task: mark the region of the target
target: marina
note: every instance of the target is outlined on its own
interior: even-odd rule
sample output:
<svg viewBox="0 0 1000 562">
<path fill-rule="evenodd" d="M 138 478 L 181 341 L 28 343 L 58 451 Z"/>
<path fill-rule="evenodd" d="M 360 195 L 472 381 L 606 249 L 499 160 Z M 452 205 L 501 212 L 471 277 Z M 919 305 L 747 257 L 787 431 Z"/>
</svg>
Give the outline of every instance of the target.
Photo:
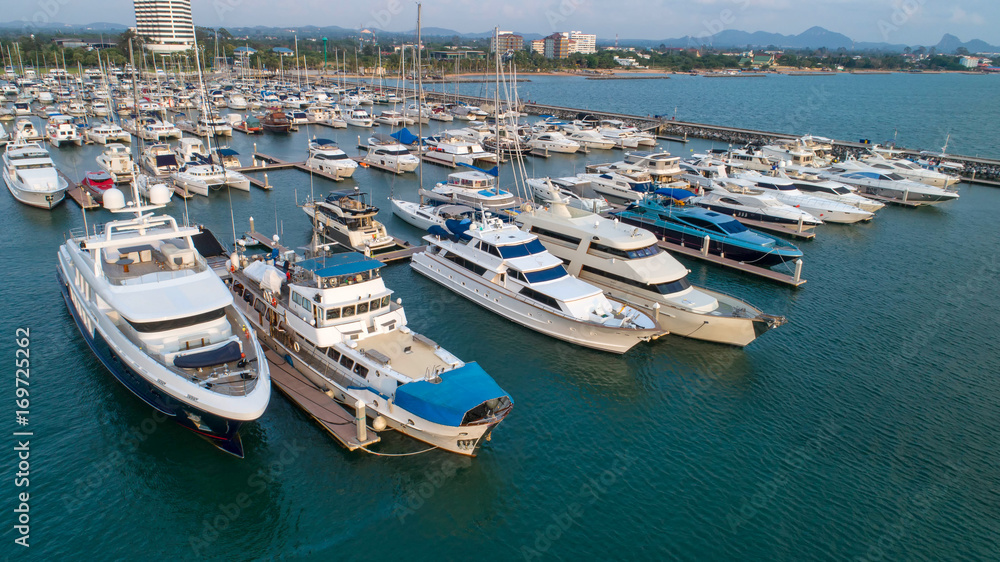
<svg viewBox="0 0 1000 562">
<path fill-rule="evenodd" d="M 39 455 L 31 506 L 40 512 L 33 551 L 47 559 L 98 556 L 127 559 L 151 543 L 147 532 L 126 526 L 110 540 L 104 528 L 157 509 L 159 555 L 172 558 L 330 558 L 379 542 L 379 555 L 408 559 L 499 558 L 618 559 L 992 559 L 997 512 L 985 498 L 998 482 L 993 455 L 997 316 L 986 312 L 998 297 L 995 221 L 1000 205 L 991 169 L 1000 164 L 989 125 L 998 117 L 995 76 L 838 73 L 814 84 L 793 74 L 743 73 L 756 80 L 709 80 L 712 75 L 612 76 L 518 74 L 519 102 L 501 100 L 501 127 L 454 113 L 454 121 L 341 128 L 296 114 L 362 97 L 410 92 L 376 78 L 294 73 L 291 53 L 269 81 L 207 71 L 203 96 L 222 120 L 241 123 L 283 105 L 289 123 L 270 119 L 272 130 L 201 140 L 205 160 L 191 154 L 196 126 L 178 122 L 182 139 L 162 139 L 177 169 L 215 165 L 247 177 L 243 187 L 210 187 L 198 196 L 172 172 L 92 193 L 81 184 L 103 182 L 100 143 L 42 144 L 73 203 L 36 208 L 13 196 L 0 197 L 10 259 L 31 285 L 4 285 L 10 328 L 30 328 L 37 397 L 28 428 Z M 467 103 L 488 114 L 497 110 L 492 77 L 424 81 L 427 104 L 440 114 Z M 946 188 L 907 178 L 847 178 L 872 166 L 935 160 L 922 152 L 947 153 Z M 831 138 L 882 139 L 886 123 L 899 124 L 900 143 L 915 148 L 877 162 L 871 142 L 831 141 L 831 152 L 766 151 Z M 149 70 L 142 105 L 198 94 L 197 72 L 176 80 Z M 420 159 L 415 169 L 373 160 L 367 140 Z M 200 111 L 177 106 L 172 112 L 195 124 Z M 102 96 L 113 114 L 125 87 Z M 506 123 L 505 141 L 477 147 Z M 598 137 L 614 138 L 614 149 L 586 145 Z M 372 117 L 393 103 L 359 105 Z M 949 105 L 937 113 L 920 104 L 925 98 Z M 453 136 L 453 152 L 428 148 Z M 138 137 L 130 144 L 136 164 L 143 158 Z M 353 80 L 359 92 L 333 92 Z M 145 170 L 169 164 L 153 155 Z M 722 176 L 698 176 L 716 164 Z"/>
</svg>

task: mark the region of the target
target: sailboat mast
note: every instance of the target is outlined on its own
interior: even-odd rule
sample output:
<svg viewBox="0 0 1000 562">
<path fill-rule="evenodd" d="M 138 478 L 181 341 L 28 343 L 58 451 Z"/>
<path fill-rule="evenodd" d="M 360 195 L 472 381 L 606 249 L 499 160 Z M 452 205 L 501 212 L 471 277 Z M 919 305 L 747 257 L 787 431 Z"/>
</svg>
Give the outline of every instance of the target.
<svg viewBox="0 0 1000 562">
<path fill-rule="evenodd" d="M 417 5 L 417 22 L 416 59 L 417 81 L 418 85 L 417 90 L 417 105 L 418 143 L 417 147 L 419 163 L 418 166 L 418 180 L 421 190 L 423 185 L 423 169 L 422 165 L 423 161 L 422 148 L 423 143 L 422 126 L 422 104 L 423 100 L 422 79 L 421 52 L 421 12 L 422 6 L 419 2 Z"/>
</svg>

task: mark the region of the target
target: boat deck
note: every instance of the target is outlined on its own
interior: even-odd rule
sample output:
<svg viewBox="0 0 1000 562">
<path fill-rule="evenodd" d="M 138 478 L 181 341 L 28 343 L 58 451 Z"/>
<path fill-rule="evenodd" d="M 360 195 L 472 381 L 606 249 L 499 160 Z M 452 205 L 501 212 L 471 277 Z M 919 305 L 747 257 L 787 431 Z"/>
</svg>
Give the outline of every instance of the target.
<svg viewBox="0 0 1000 562">
<path fill-rule="evenodd" d="M 440 348 L 422 336 L 414 337 L 413 333 L 405 333 L 399 330 L 393 330 L 387 333 L 377 335 L 358 341 L 359 349 L 377 351 L 389 359 L 389 363 L 392 369 L 413 379 L 422 379 L 432 375 L 438 370 L 450 368 L 448 364 L 435 353 Z"/>
<path fill-rule="evenodd" d="M 354 416 L 347 410 L 314 385 L 273 350 L 267 349 L 265 353 L 273 385 L 293 403 L 301 409 L 321 426 L 340 444 L 351 451 L 377 443 L 380 439 L 373 429 L 368 428 L 368 438 L 362 442 L 357 439 L 357 428 Z"/>
</svg>

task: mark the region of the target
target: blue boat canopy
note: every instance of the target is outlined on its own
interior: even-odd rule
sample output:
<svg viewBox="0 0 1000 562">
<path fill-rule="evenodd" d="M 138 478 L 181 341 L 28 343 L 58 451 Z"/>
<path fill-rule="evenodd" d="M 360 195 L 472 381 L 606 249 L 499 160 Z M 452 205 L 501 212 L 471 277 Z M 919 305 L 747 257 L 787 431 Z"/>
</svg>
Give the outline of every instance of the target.
<svg viewBox="0 0 1000 562">
<path fill-rule="evenodd" d="M 481 172 L 494 177 L 498 177 L 499 173 L 499 169 L 497 165 L 492 168 L 488 170 L 480 168 L 476 166 L 460 162 L 456 162 L 456 165 L 470 168 Z"/>
<path fill-rule="evenodd" d="M 312 272 L 319 277 L 334 277 L 346 275 L 352 275 L 378 269 L 384 265 L 380 262 L 357 252 L 350 252 L 324 257 L 320 257 L 298 262 L 297 266 Z"/>
<path fill-rule="evenodd" d="M 657 195 L 667 196 L 679 201 L 693 196 L 694 194 L 684 189 L 676 188 L 660 188 L 655 191 L 656 196 Z"/>
<path fill-rule="evenodd" d="M 489 400 L 505 397 L 510 398 L 484 370 L 474 361 L 459 368 L 440 374 L 440 383 L 432 383 L 425 380 L 407 383 L 396 389 L 395 400 L 396 405 L 433 423 L 450 426 L 461 426 L 467 412 Z"/>
<path fill-rule="evenodd" d="M 237 156 L 240 154 L 234 150 L 230 148 L 221 148 L 217 149 L 217 153 L 222 156 Z"/>
<path fill-rule="evenodd" d="M 399 131 L 390 135 L 390 136 L 398 141 L 402 144 L 407 145 L 411 145 L 420 140 L 418 136 L 415 135 L 406 128 L 404 127 Z"/>
</svg>

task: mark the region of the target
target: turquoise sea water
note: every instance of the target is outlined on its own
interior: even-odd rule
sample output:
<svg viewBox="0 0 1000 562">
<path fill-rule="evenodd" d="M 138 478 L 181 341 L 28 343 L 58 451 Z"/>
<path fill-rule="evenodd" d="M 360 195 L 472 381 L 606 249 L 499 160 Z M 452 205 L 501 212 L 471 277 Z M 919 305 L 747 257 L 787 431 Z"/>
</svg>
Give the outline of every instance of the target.
<svg viewBox="0 0 1000 562">
<path fill-rule="evenodd" d="M 245 460 L 232 458 L 171 423 L 161 423 L 106 372 L 81 340 L 54 282 L 55 254 L 67 230 L 84 222 L 73 202 L 50 212 L 32 210 L 0 194 L 0 241 L 6 258 L 0 297 L 5 305 L 0 357 L 13 358 L 15 327 L 31 328 L 31 548 L 14 546 L 14 437 L 3 448 L 4 553 L 15 559 L 341 559 L 360 555 L 411 560 L 495 559 L 786 560 L 996 560 L 1000 530 L 999 390 L 998 303 L 1000 191 L 963 184 L 959 201 L 931 209 L 885 208 L 871 224 L 820 227 L 816 240 L 804 243 L 806 286 L 796 290 L 688 261 L 693 282 L 737 295 L 791 321 L 742 350 L 670 336 L 619 357 L 569 346 L 509 323 L 396 264 L 383 270 L 386 283 L 402 299 L 412 326 L 464 359 L 478 361 L 515 399 L 515 409 L 475 460 L 437 452 L 395 459 L 343 451 L 317 426 L 277 393 L 263 419 L 244 428 Z M 868 76 L 824 78 L 773 78 L 782 88 L 759 91 L 773 79 L 716 80 L 700 94 L 666 96 L 662 88 L 680 88 L 689 80 L 572 83 L 572 88 L 541 78 L 523 86 L 523 97 L 629 112 L 664 113 L 679 104 L 678 117 L 759 128 L 794 111 L 794 100 L 822 81 L 882 81 L 882 99 L 909 99 L 955 113 L 948 119 L 921 126 L 921 108 L 904 113 L 897 102 L 841 102 L 836 117 L 811 114 L 799 130 L 840 137 L 877 137 L 876 124 L 911 114 L 902 132 L 935 146 L 939 126 L 951 130 L 955 153 L 996 151 L 988 124 L 996 103 L 977 109 L 954 99 L 996 79 L 958 76 Z M 335 184 L 292 170 L 268 174 L 275 190 L 231 193 L 239 233 L 252 215 L 260 232 L 279 232 L 290 247 L 306 244 L 310 226 L 294 200 L 355 184 L 372 193 L 391 232 L 415 242 L 421 234 L 390 215 L 388 194 L 415 198 L 416 179 L 360 169 L 353 181 Z M 305 129 L 288 137 L 234 137 L 232 145 L 246 157 L 256 140 L 261 153 L 302 160 L 309 135 L 333 136 L 348 150 L 364 130 Z M 221 192 L 189 200 L 188 214 L 231 243 L 229 196 Z M 618 152 L 527 161 L 532 175 L 575 173 L 589 163 L 618 159 Z M 94 167 L 98 147 L 52 149 L 60 168 L 73 178 Z M 424 448 L 398 435 L 387 435 L 376 450 L 400 453 Z M 14 432 L 13 374 L 5 382 L 4 425 Z M 449 170 L 426 165 L 425 184 L 444 179 Z M 668 148 L 678 154 L 709 147 L 698 141 Z M 87 216 L 91 224 L 112 216 L 100 210 Z M 185 206 L 177 200 L 167 210 L 181 217 Z"/>
</svg>

